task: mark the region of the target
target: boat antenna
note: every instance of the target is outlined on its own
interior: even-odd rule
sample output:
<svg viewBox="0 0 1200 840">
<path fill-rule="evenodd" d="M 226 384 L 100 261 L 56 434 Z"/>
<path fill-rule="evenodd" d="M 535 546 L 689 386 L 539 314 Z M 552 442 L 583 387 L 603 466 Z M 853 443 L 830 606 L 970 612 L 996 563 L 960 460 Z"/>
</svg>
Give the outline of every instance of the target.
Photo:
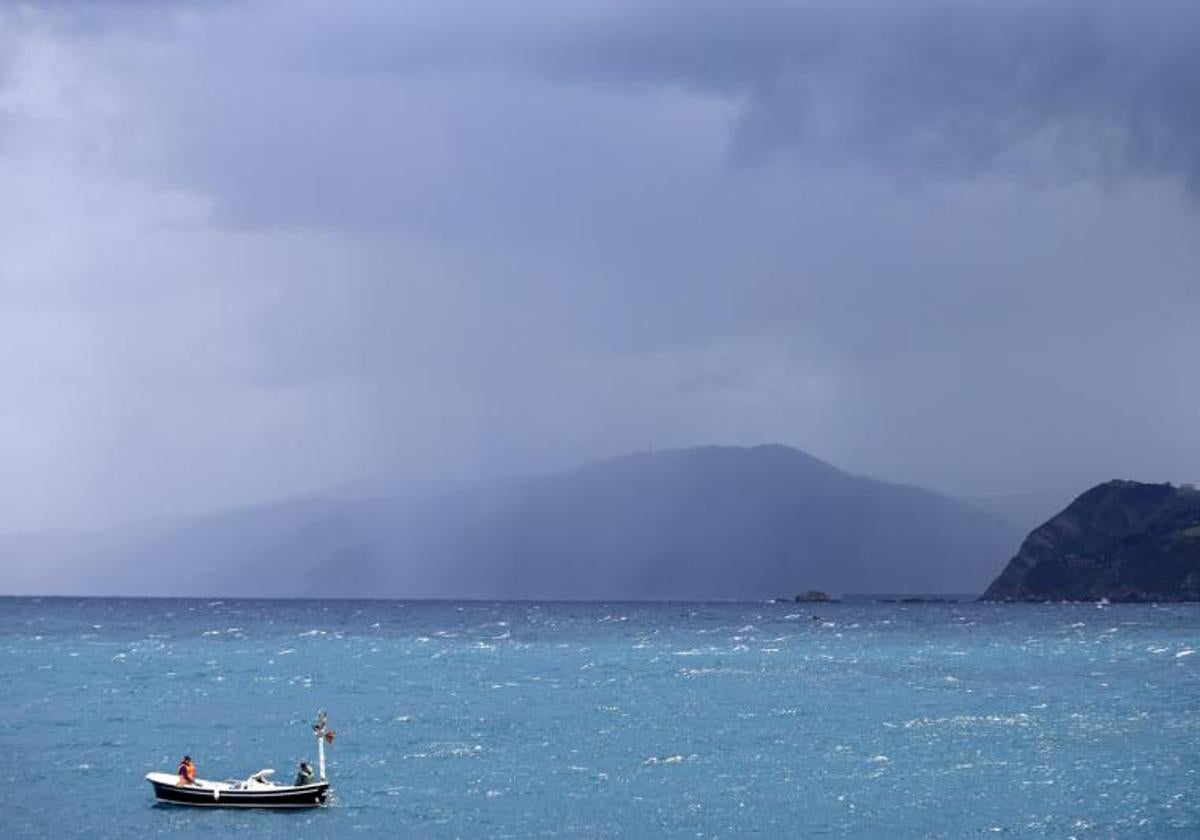
<svg viewBox="0 0 1200 840">
<path fill-rule="evenodd" d="M 321 781 L 326 781 L 325 743 L 333 744 L 335 732 L 327 727 L 327 713 L 323 710 L 319 710 L 316 721 L 312 728 L 317 741 L 318 751 L 319 776 Z"/>
</svg>

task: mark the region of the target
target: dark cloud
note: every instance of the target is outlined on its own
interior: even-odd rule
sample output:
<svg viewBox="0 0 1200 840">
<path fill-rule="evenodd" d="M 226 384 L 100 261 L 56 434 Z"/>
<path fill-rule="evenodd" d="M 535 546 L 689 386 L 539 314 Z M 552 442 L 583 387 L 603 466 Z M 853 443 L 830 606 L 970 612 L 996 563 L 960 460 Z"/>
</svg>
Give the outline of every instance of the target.
<svg viewBox="0 0 1200 840">
<path fill-rule="evenodd" d="M 1200 296 L 1195 194 L 1200 14 L 1188 3 L 761 2 L 555 3 L 514 4 L 356 3 L 354 15 L 326 2 L 60 4 L 0 11 L 0 192 L 22 199 L 0 204 L 0 375 L 9 393 L 0 417 L 0 471 L 19 477 L 0 498 L 8 523 L 103 520 L 276 497 L 380 472 L 425 478 L 546 470 L 646 447 L 781 440 L 856 471 L 953 490 L 1016 493 L 1113 477 L 1193 479 L 1200 466 L 1190 442 L 1200 403 L 1187 387 Z"/>
<path fill-rule="evenodd" d="M 1200 49 L 1200 8 L 1178 0 L 1131 4 L 1117 2 L 991 3 L 933 1 L 906 3 L 746 3 L 734 7 L 714 2 L 626 6 L 595 28 L 584 27 L 556 51 L 550 66 L 615 81 L 675 85 L 731 97 L 738 111 L 734 148 L 745 159 L 786 149 L 829 157 L 861 157 L 889 171 L 966 175 L 997 168 L 1018 169 L 1044 180 L 1087 177 L 1105 180 L 1129 174 L 1182 178 L 1194 191 L 1200 188 Z"/>
<path fill-rule="evenodd" d="M 290 53 L 293 60 L 364 73 L 394 73 L 409 77 L 478 73 L 528 74 L 557 83 L 667 86 L 727 100 L 737 119 L 732 140 L 736 157 L 748 159 L 787 149 L 828 158 L 861 157 L 889 171 L 965 175 L 991 169 L 1018 169 L 1039 179 L 1116 178 L 1130 174 L 1182 178 L 1194 191 L 1200 183 L 1200 49 L 1200 9 L 1185 0 L 1154 0 L 1134 6 L 1114 0 L 994 3 L 929 0 L 900 4 L 881 2 L 748 2 L 735 5 L 707 0 L 650 4 L 617 2 L 589 6 L 552 4 L 526 16 L 511 7 L 489 6 L 449 17 L 420 6 L 401 11 L 375 6 L 371 25 L 345 18 L 319 32 L 299 33 Z"/>
<path fill-rule="evenodd" d="M 1133 8 L 1122 2 L 990 3 L 929 0 L 900 4 L 877 2 L 704 2 L 486 5 L 453 10 L 434 4 L 361 3 L 352 16 L 322 4 L 236 4 L 170 14 L 177 48 L 148 50 L 122 59 L 153 107 L 142 117 L 174 154 L 161 162 L 164 178 L 186 178 L 215 196 L 229 221 L 244 224 L 461 225 L 474 213 L 502 213 L 516 180 L 555 217 L 561 188 L 587 164 L 601 175 L 622 137 L 657 131 L 660 121 L 629 106 L 639 96 L 647 110 L 691 97 L 727 114 L 722 149 L 730 163 L 755 164 L 780 156 L 810 167 L 864 163 L 891 177 L 1017 174 L 1043 184 L 1085 179 L 1112 186 L 1134 175 L 1170 179 L 1200 189 L 1200 9 L 1181 0 L 1153 0 Z M 614 124 L 594 125 L 598 114 L 626 111 Z"/>
</svg>

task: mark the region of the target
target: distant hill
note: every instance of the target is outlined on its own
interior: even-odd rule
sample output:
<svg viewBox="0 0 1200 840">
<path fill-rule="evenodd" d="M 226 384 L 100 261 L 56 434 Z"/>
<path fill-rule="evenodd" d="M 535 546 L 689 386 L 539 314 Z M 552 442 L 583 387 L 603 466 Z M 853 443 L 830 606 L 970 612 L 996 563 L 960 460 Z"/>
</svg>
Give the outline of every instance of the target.
<svg viewBox="0 0 1200 840">
<path fill-rule="evenodd" d="M 1112 480 L 1087 491 L 1057 515 L 1031 533 L 998 578 L 987 589 L 984 600 L 1068 600 L 1161 601 L 1200 600 L 1200 491 L 1187 487 Z"/>
<path fill-rule="evenodd" d="M 315 498 L 294 500 L 194 518 L 170 519 L 94 531 L 36 533 L 0 536 L 0 561 L 5 571 L 0 591 L 19 594 L 174 595 L 205 595 L 284 596 L 320 594 L 321 588 L 310 578 L 316 566 L 343 558 L 364 541 L 375 540 L 379 533 L 378 503 Z M 359 577 L 354 589 L 332 594 L 360 594 L 370 591 L 371 579 Z"/>
<path fill-rule="evenodd" d="M 424 499 L 306 500 L 153 526 L 88 534 L 0 538 L 0 558 L 26 571 L 12 591 L 225 595 L 537 598 L 599 598 L 759 599 L 813 589 L 835 592 L 973 593 L 981 591 L 1011 551 L 1018 535 L 1011 526 L 960 501 L 925 490 L 853 476 L 798 450 L 774 445 L 748 448 L 709 447 L 629 455 L 556 475 L 475 486 Z M 50 574 L 45 570 L 64 563 L 74 571 Z"/>
<path fill-rule="evenodd" d="M 710 447 L 631 455 L 476 496 L 451 499 L 417 530 L 414 550 L 464 573 L 455 589 L 477 595 L 545 597 L 759 598 L 815 588 L 833 592 L 979 592 L 1015 542 L 1015 532 L 1005 524 L 958 501 L 925 490 L 854 477 L 800 451 L 779 445 L 750 448 Z"/>
</svg>

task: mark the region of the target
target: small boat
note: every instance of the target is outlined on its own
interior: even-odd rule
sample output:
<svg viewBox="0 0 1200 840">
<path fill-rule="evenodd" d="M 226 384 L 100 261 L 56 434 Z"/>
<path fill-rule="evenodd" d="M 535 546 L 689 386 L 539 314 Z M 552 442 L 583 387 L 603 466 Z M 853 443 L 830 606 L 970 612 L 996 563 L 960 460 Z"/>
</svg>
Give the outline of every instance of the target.
<svg viewBox="0 0 1200 840">
<path fill-rule="evenodd" d="M 157 802 L 178 805 L 212 807 L 267 808 L 305 808 L 321 806 L 326 802 L 329 788 L 325 764 L 325 744 L 333 742 L 335 732 L 327 727 L 327 716 L 322 710 L 312 728 L 317 741 L 319 778 L 309 783 L 291 785 L 275 783 L 270 779 L 275 771 L 269 768 L 260 770 L 243 780 L 211 781 L 197 778 L 192 783 L 180 784 L 180 776 L 175 773 L 151 772 L 144 777 L 152 784 Z"/>
</svg>

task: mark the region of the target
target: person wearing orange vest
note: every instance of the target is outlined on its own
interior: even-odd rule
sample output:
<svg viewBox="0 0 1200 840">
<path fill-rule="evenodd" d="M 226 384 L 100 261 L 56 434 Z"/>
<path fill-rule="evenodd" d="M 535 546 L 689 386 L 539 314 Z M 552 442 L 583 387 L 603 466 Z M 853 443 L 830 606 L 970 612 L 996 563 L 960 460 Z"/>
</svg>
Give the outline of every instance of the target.
<svg viewBox="0 0 1200 840">
<path fill-rule="evenodd" d="M 195 784 L 196 772 L 195 766 L 190 756 L 185 755 L 178 767 L 178 785 L 190 785 Z"/>
</svg>

